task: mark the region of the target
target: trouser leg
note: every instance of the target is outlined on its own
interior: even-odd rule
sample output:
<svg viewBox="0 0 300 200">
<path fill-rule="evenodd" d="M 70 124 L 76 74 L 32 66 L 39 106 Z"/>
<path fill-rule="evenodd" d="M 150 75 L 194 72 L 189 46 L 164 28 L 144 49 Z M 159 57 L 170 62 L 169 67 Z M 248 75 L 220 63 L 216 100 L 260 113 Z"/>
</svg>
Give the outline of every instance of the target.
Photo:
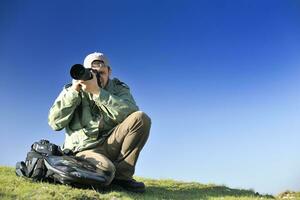
<svg viewBox="0 0 300 200">
<path fill-rule="evenodd" d="M 76 156 L 79 157 L 83 158 L 87 160 L 101 170 L 106 171 L 110 171 L 108 172 L 112 173 L 110 179 L 109 179 L 107 184 L 108 184 L 113 180 L 115 172 L 115 167 L 113 163 L 101 152 L 97 149 L 93 149 L 91 150 L 87 150 L 77 153 Z"/>
<path fill-rule="evenodd" d="M 151 124 L 151 119 L 144 113 L 140 111 L 137 111 L 128 116 L 122 123 L 117 126 L 113 132 L 102 145 L 105 149 L 108 156 L 113 162 L 115 164 L 116 170 L 115 179 L 122 179 L 126 180 L 131 179 L 133 175 L 135 170 L 135 166 L 140 153 L 148 138 L 150 130 Z"/>
</svg>

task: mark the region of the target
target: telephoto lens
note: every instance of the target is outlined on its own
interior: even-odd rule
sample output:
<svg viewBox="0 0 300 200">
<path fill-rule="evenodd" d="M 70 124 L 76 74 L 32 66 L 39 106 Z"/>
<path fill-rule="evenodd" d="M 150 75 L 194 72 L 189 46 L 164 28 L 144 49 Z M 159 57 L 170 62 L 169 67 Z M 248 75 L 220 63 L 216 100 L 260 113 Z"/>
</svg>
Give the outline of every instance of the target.
<svg viewBox="0 0 300 200">
<path fill-rule="evenodd" d="M 82 81 L 90 80 L 94 77 L 93 76 L 90 70 L 90 69 L 85 68 L 82 64 L 74 64 L 71 68 L 70 73 L 71 77 L 76 80 L 84 80 Z"/>
</svg>

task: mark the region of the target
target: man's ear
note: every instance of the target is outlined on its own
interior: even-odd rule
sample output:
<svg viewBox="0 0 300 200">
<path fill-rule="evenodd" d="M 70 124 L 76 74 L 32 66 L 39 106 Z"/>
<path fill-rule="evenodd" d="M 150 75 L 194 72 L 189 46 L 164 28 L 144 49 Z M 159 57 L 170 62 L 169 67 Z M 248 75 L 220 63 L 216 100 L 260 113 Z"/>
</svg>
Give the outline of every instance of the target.
<svg viewBox="0 0 300 200">
<path fill-rule="evenodd" d="M 112 70 L 109 66 L 108 69 L 108 75 L 111 76 Z"/>
</svg>

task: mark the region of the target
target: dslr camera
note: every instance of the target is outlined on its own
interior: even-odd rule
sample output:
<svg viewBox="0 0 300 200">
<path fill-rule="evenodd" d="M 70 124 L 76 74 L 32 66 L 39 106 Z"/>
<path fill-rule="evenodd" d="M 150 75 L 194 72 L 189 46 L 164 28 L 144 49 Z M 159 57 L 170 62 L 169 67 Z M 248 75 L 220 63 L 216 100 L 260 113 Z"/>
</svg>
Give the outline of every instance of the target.
<svg viewBox="0 0 300 200">
<path fill-rule="evenodd" d="M 96 74 L 98 86 L 101 87 L 100 79 L 100 73 L 96 70 L 91 69 L 93 68 L 86 68 L 81 64 L 75 64 L 71 67 L 70 72 L 70 74 L 73 79 L 77 80 L 81 80 L 85 81 L 93 79 L 93 75 L 92 72 Z"/>
<path fill-rule="evenodd" d="M 85 81 L 90 80 L 93 78 L 92 71 L 97 74 L 97 71 L 95 70 L 90 69 L 92 68 L 86 68 L 81 64 L 75 64 L 71 67 L 70 72 L 70 74 L 73 79 L 77 80 L 81 80 Z"/>
</svg>

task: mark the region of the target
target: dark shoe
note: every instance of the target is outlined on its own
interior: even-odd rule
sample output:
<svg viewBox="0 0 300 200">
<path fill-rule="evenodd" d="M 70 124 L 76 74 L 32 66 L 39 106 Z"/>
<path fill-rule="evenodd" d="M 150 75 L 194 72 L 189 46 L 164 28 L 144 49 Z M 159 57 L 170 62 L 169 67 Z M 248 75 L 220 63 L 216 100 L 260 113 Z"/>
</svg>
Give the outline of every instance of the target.
<svg viewBox="0 0 300 200">
<path fill-rule="evenodd" d="M 145 192 L 145 184 L 142 182 L 137 182 L 136 180 L 132 179 L 128 180 L 114 179 L 111 184 L 113 185 L 117 185 L 128 191 L 132 192 L 143 193 Z"/>
</svg>

